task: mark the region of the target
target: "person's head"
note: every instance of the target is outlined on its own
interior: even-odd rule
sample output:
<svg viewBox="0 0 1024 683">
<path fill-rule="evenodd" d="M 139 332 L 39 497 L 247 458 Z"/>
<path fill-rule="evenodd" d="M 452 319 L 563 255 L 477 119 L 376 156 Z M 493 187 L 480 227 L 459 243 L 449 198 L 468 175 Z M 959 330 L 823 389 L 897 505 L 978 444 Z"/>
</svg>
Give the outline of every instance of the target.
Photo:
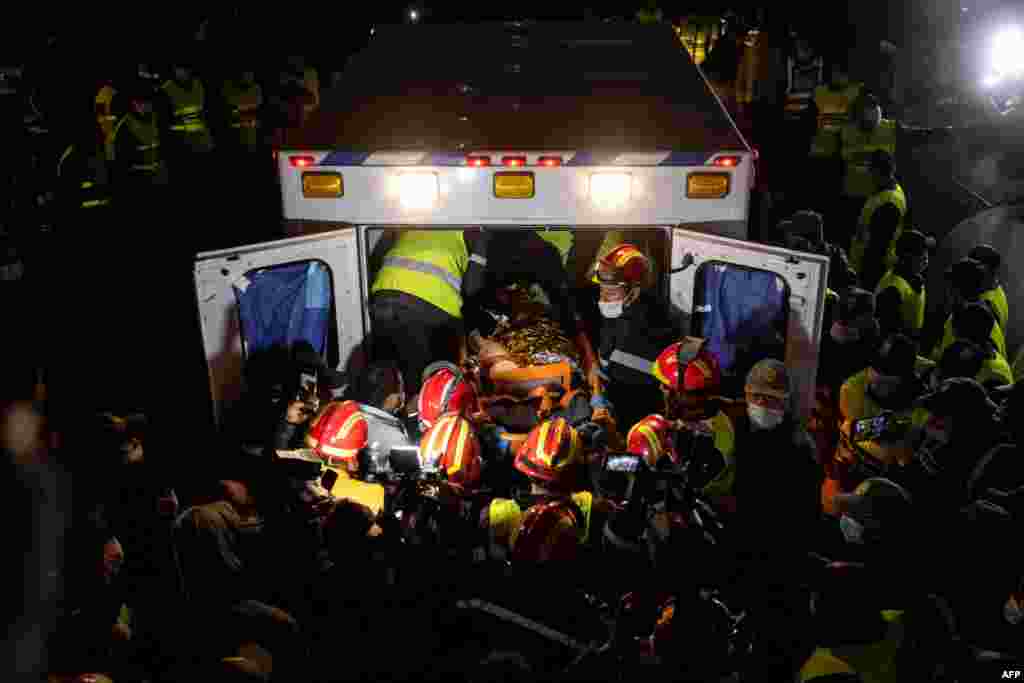
<svg viewBox="0 0 1024 683">
<path fill-rule="evenodd" d="M 895 161 L 892 155 L 888 151 L 879 149 L 872 152 L 868 162 L 868 165 L 876 190 L 879 191 L 886 188 L 895 178 Z"/>
<path fill-rule="evenodd" d="M 914 275 L 923 276 L 927 270 L 929 263 L 929 251 L 935 247 L 934 239 L 917 230 L 905 230 L 900 236 L 896 244 L 896 253 L 899 260 L 899 265 L 905 270 Z"/>
<path fill-rule="evenodd" d="M 989 346 L 991 333 L 996 323 L 995 317 L 986 305 L 976 302 L 972 302 L 954 310 L 952 317 L 952 324 L 954 335 L 957 338 L 972 342 L 983 347 Z"/>
<path fill-rule="evenodd" d="M 619 318 L 623 311 L 637 299 L 648 281 L 651 270 L 649 259 L 636 247 L 630 244 L 621 244 L 599 261 L 593 280 L 600 288 L 598 306 L 604 318 Z"/>
<path fill-rule="evenodd" d="M 672 425 L 666 418 L 658 414 L 652 414 L 637 422 L 628 432 L 626 441 L 628 453 L 642 457 L 650 469 L 657 469 L 661 463 L 668 461 L 677 462 L 673 439 Z"/>
<path fill-rule="evenodd" d="M 782 234 L 784 245 L 791 249 L 813 253 L 821 253 L 825 243 L 823 216 L 815 211 L 803 210 L 797 212 L 792 216 L 779 224 L 779 229 Z"/>
<path fill-rule="evenodd" d="M 987 355 L 985 349 L 980 345 L 961 339 L 950 344 L 943 353 L 934 374 L 931 389 L 937 388 L 946 379 L 957 377 L 975 378 L 981 370 Z"/>
<path fill-rule="evenodd" d="M 875 316 L 874 296 L 869 291 L 855 287 L 851 287 L 842 292 L 837 316 L 829 332 L 832 339 L 837 343 L 842 345 L 859 343 L 870 337 L 877 329 L 877 323 Z"/>
<path fill-rule="evenodd" d="M 997 407 L 989 398 L 984 388 L 974 378 L 954 377 L 945 380 L 934 390 L 918 399 L 917 404 L 925 408 L 930 414 L 925 430 L 927 439 L 936 445 L 943 445 L 978 434 L 977 430 L 991 430 Z"/>
<path fill-rule="evenodd" d="M 369 405 L 394 415 L 399 414 L 404 408 L 406 404 L 406 389 L 401 371 L 396 364 L 388 362 L 381 362 L 370 365 L 357 380 L 354 392 L 354 399 L 362 404 Z"/>
<path fill-rule="evenodd" d="M 993 288 L 998 285 L 998 274 L 1001 264 L 1001 257 L 999 253 L 991 244 L 977 244 L 969 253 L 967 257 L 981 264 L 984 270 L 985 276 L 983 286 L 985 290 Z"/>
<path fill-rule="evenodd" d="M 652 640 L 654 653 L 673 674 L 672 680 L 689 682 L 719 680 L 727 673 L 732 629 L 732 621 L 723 604 L 713 599 L 697 598 L 680 602 L 673 600 L 662 606 L 656 623 Z"/>
<path fill-rule="evenodd" d="M 526 511 L 521 519 L 512 554 L 512 563 L 534 565 L 550 562 L 567 562 L 576 559 L 579 553 L 580 539 L 583 527 L 583 520 L 577 519 L 577 512 L 563 500 L 556 500 L 536 504 Z"/>
<path fill-rule="evenodd" d="M 854 114 L 861 129 L 865 131 L 873 131 L 878 128 L 882 120 L 882 112 L 880 103 L 877 97 L 870 94 L 866 94 L 859 99 L 856 105 Z"/>
<path fill-rule="evenodd" d="M 480 484 L 482 464 L 481 454 L 482 448 L 472 423 L 457 413 L 448 413 L 443 415 L 423 435 L 420 441 L 419 454 L 421 465 L 425 469 L 439 469 L 444 471 L 448 481 L 464 489 L 475 489 Z"/>
<path fill-rule="evenodd" d="M 888 479 L 882 478 L 870 478 L 857 486 L 852 494 L 836 494 L 834 503 L 841 514 L 840 523 L 844 537 L 848 543 L 859 544 L 873 544 L 899 540 L 901 536 L 912 524 L 912 497 L 903 487 Z"/>
<path fill-rule="evenodd" d="M 572 493 L 580 482 L 585 458 L 583 443 L 577 431 L 562 417 L 547 420 L 533 428 L 517 452 L 514 462 L 514 468 L 528 477 L 535 488 L 560 493 Z"/>
<path fill-rule="evenodd" d="M 431 428 L 441 415 L 452 412 L 468 417 L 477 407 L 477 397 L 475 388 L 464 375 L 459 367 L 447 361 L 441 361 L 428 366 L 422 374 L 422 382 L 417 402 L 417 411 L 421 432 Z"/>
<path fill-rule="evenodd" d="M 351 473 L 358 472 L 360 452 L 368 445 L 369 435 L 369 426 L 356 401 L 349 400 L 332 402 L 325 405 L 311 423 L 305 439 L 306 446 L 330 465 L 341 467 Z"/>
<path fill-rule="evenodd" d="M 141 81 L 130 85 L 126 94 L 129 111 L 139 117 L 147 117 L 151 115 L 153 111 L 153 100 L 151 87 Z"/>
<path fill-rule="evenodd" d="M 692 421 L 709 418 L 720 408 L 717 399 L 721 387 L 722 375 L 717 356 L 707 348 L 707 340 L 688 336 L 683 341 L 674 343 L 662 352 L 654 363 L 653 372 L 660 384 L 665 403 L 666 418 Z"/>
<path fill-rule="evenodd" d="M 916 344 L 904 334 L 892 334 L 884 339 L 879 349 L 867 370 L 868 391 L 877 401 L 884 403 L 902 395 L 912 382 L 916 366 L 917 350 Z"/>
<path fill-rule="evenodd" d="M 986 277 L 984 268 L 975 260 L 968 258 L 964 258 L 950 266 L 946 273 L 946 278 L 951 287 L 950 295 L 952 304 L 954 308 L 962 306 L 969 302 L 976 301 L 984 291 Z"/>
<path fill-rule="evenodd" d="M 752 427 L 757 430 L 767 430 L 775 428 L 784 421 L 791 408 L 792 393 L 787 370 L 784 363 L 775 359 L 762 359 L 752 367 L 748 374 L 745 389 L 745 396 L 747 411 Z"/>
</svg>

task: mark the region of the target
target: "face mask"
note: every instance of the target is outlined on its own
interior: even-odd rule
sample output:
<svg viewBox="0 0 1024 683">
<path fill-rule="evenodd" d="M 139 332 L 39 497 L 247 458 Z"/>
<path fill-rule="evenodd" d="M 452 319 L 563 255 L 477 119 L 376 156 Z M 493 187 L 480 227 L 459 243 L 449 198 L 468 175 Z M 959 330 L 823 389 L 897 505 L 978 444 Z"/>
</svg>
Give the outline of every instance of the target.
<svg viewBox="0 0 1024 683">
<path fill-rule="evenodd" d="M 785 416 L 785 412 L 781 410 L 777 410 L 754 404 L 748 402 L 747 409 L 748 415 L 755 428 L 765 430 L 769 430 L 778 426 L 783 420 Z"/>
<path fill-rule="evenodd" d="M 602 316 L 605 318 L 612 319 L 618 318 L 622 315 L 624 308 L 623 301 L 618 301 L 616 302 L 598 302 L 598 306 Z"/>
<path fill-rule="evenodd" d="M 842 515 L 840 519 L 840 528 L 847 543 L 856 544 L 863 544 L 864 528 L 861 524 L 851 517 L 847 515 Z"/>
<path fill-rule="evenodd" d="M 1004 618 L 1010 625 L 1019 625 L 1024 619 L 1024 610 L 1014 597 L 1012 595 L 1006 602 L 1004 606 Z"/>
</svg>

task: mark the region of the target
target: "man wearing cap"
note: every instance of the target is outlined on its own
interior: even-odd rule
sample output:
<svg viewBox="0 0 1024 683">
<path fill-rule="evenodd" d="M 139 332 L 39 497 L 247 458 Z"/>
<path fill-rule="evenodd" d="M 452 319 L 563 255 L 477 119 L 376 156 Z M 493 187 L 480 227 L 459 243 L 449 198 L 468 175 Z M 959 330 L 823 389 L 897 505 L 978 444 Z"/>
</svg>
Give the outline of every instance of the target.
<svg viewBox="0 0 1024 683">
<path fill-rule="evenodd" d="M 872 292 L 881 275 L 896 265 L 897 259 L 895 245 L 903 230 L 908 205 L 905 193 L 895 177 L 895 164 L 893 155 L 886 150 L 878 149 L 868 155 L 867 166 L 870 173 L 871 191 L 862 207 L 850 245 L 850 265 L 859 275 L 861 286 Z"/>
<path fill-rule="evenodd" d="M 996 316 L 996 320 L 1002 330 L 1006 330 L 1008 322 L 1008 303 L 1006 295 L 999 278 L 999 271 L 1001 264 L 1001 256 L 990 244 L 978 244 L 968 253 L 968 258 L 976 261 L 983 266 L 985 274 L 983 285 L 983 291 L 980 298 L 984 301 L 990 302 Z"/>
<path fill-rule="evenodd" d="M 876 303 L 876 314 L 883 334 L 899 332 L 907 335 L 915 340 L 919 339 L 924 323 L 926 307 L 925 275 L 929 262 L 929 250 L 934 248 L 934 240 L 915 230 L 907 230 L 897 239 L 895 251 L 897 256 L 897 264 L 882 276 L 875 289 Z"/>
<path fill-rule="evenodd" d="M 914 402 L 925 389 L 915 373 L 918 364 L 915 343 L 904 335 L 890 335 L 882 344 L 870 367 L 853 376 L 843 384 L 840 392 L 839 407 L 841 436 L 833 460 L 826 468 L 827 477 L 823 487 L 825 511 L 834 511 L 831 498 L 837 491 L 849 491 L 873 472 L 881 472 L 888 464 L 909 460 L 911 454 L 907 439 L 914 426 L 923 427 L 927 414 L 923 409 L 915 406 Z M 889 427 L 879 438 L 861 439 L 853 429 L 858 420 L 879 416 L 884 413 L 891 414 Z"/>
<path fill-rule="evenodd" d="M 946 277 L 951 284 L 950 301 L 952 311 L 945 324 L 942 340 L 933 352 L 932 358 L 938 360 L 945 350 L 955 339 L 952 313 L 972 302 L 979 302 L 991 309 L 993 304 L 981 299 L 985 283 L 985 272 L 980 263 L 966 257 L 955 263 L 947 270 Z M 1005 337 L 1002 330 L 997 324 L 991 328 L 991 339 L 996 349 L 1003 357 L 1007 358 Z M 997 317 L 993 309 L 993 316 Z"/>
</svg>

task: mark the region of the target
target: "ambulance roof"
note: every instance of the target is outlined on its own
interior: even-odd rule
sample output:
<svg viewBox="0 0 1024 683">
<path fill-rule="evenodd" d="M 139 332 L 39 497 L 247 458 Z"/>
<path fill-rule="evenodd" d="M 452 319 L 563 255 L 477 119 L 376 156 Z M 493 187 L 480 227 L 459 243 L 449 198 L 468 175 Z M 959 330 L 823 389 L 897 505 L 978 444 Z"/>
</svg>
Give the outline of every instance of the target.
<svg viewBox="0 0 1024 683">
<path fill-rule="evenodd" d="M 369 150 L 432 149 L 456 150 L 491 149 L 543 149 L 717 151 L 748 149 L 737 129 L 670 27 L 664 25 L 545 23 L 450 25 L 379 26 L 368 47 L 351 59 L 337 88 L 322 95 L 321 108 L 301 130 L 290 133 L 288 148 Z"/>
</svg>

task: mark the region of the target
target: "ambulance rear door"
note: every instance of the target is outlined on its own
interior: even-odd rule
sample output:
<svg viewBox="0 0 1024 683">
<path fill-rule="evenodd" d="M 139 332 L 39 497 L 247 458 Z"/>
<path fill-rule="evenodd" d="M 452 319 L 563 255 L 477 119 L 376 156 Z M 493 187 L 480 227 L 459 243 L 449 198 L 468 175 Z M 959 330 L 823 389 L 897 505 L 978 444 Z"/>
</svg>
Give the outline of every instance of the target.
<svg viewBox="0 0 1024 683">
<path fill-rule="evenodd" d="M 807 418 L 813 405 L 828 271 L 827 257 L 673 227 L 668 285 L 672 309 L 680 318 L 681 328 L 694 336 L 706 337 L 722 363 L 724 376 L 724 394 L 741 399 L 747 371 L 761 358 L 772 357 L 785 361 L 795 387 L 795 409 L 802 420 Z"/>
<path fill-rule="evenodd" d="M 296 342 L 306 342 L 323 357 L 329 367 L 354 372 L 364 365 L 362 343 L 366 332 L 361 306 L 360 248 L 356 228 L 337 224 L 336 229 L 311 235 L 199 254 L 194 265 L 195 290 L 216 425 L 223 429 L 225 417 L 242 397 L 245 389 L 244 370 L 258 356 L 268 357 L 274 348 L 292 348 Z"/>
</svg>

